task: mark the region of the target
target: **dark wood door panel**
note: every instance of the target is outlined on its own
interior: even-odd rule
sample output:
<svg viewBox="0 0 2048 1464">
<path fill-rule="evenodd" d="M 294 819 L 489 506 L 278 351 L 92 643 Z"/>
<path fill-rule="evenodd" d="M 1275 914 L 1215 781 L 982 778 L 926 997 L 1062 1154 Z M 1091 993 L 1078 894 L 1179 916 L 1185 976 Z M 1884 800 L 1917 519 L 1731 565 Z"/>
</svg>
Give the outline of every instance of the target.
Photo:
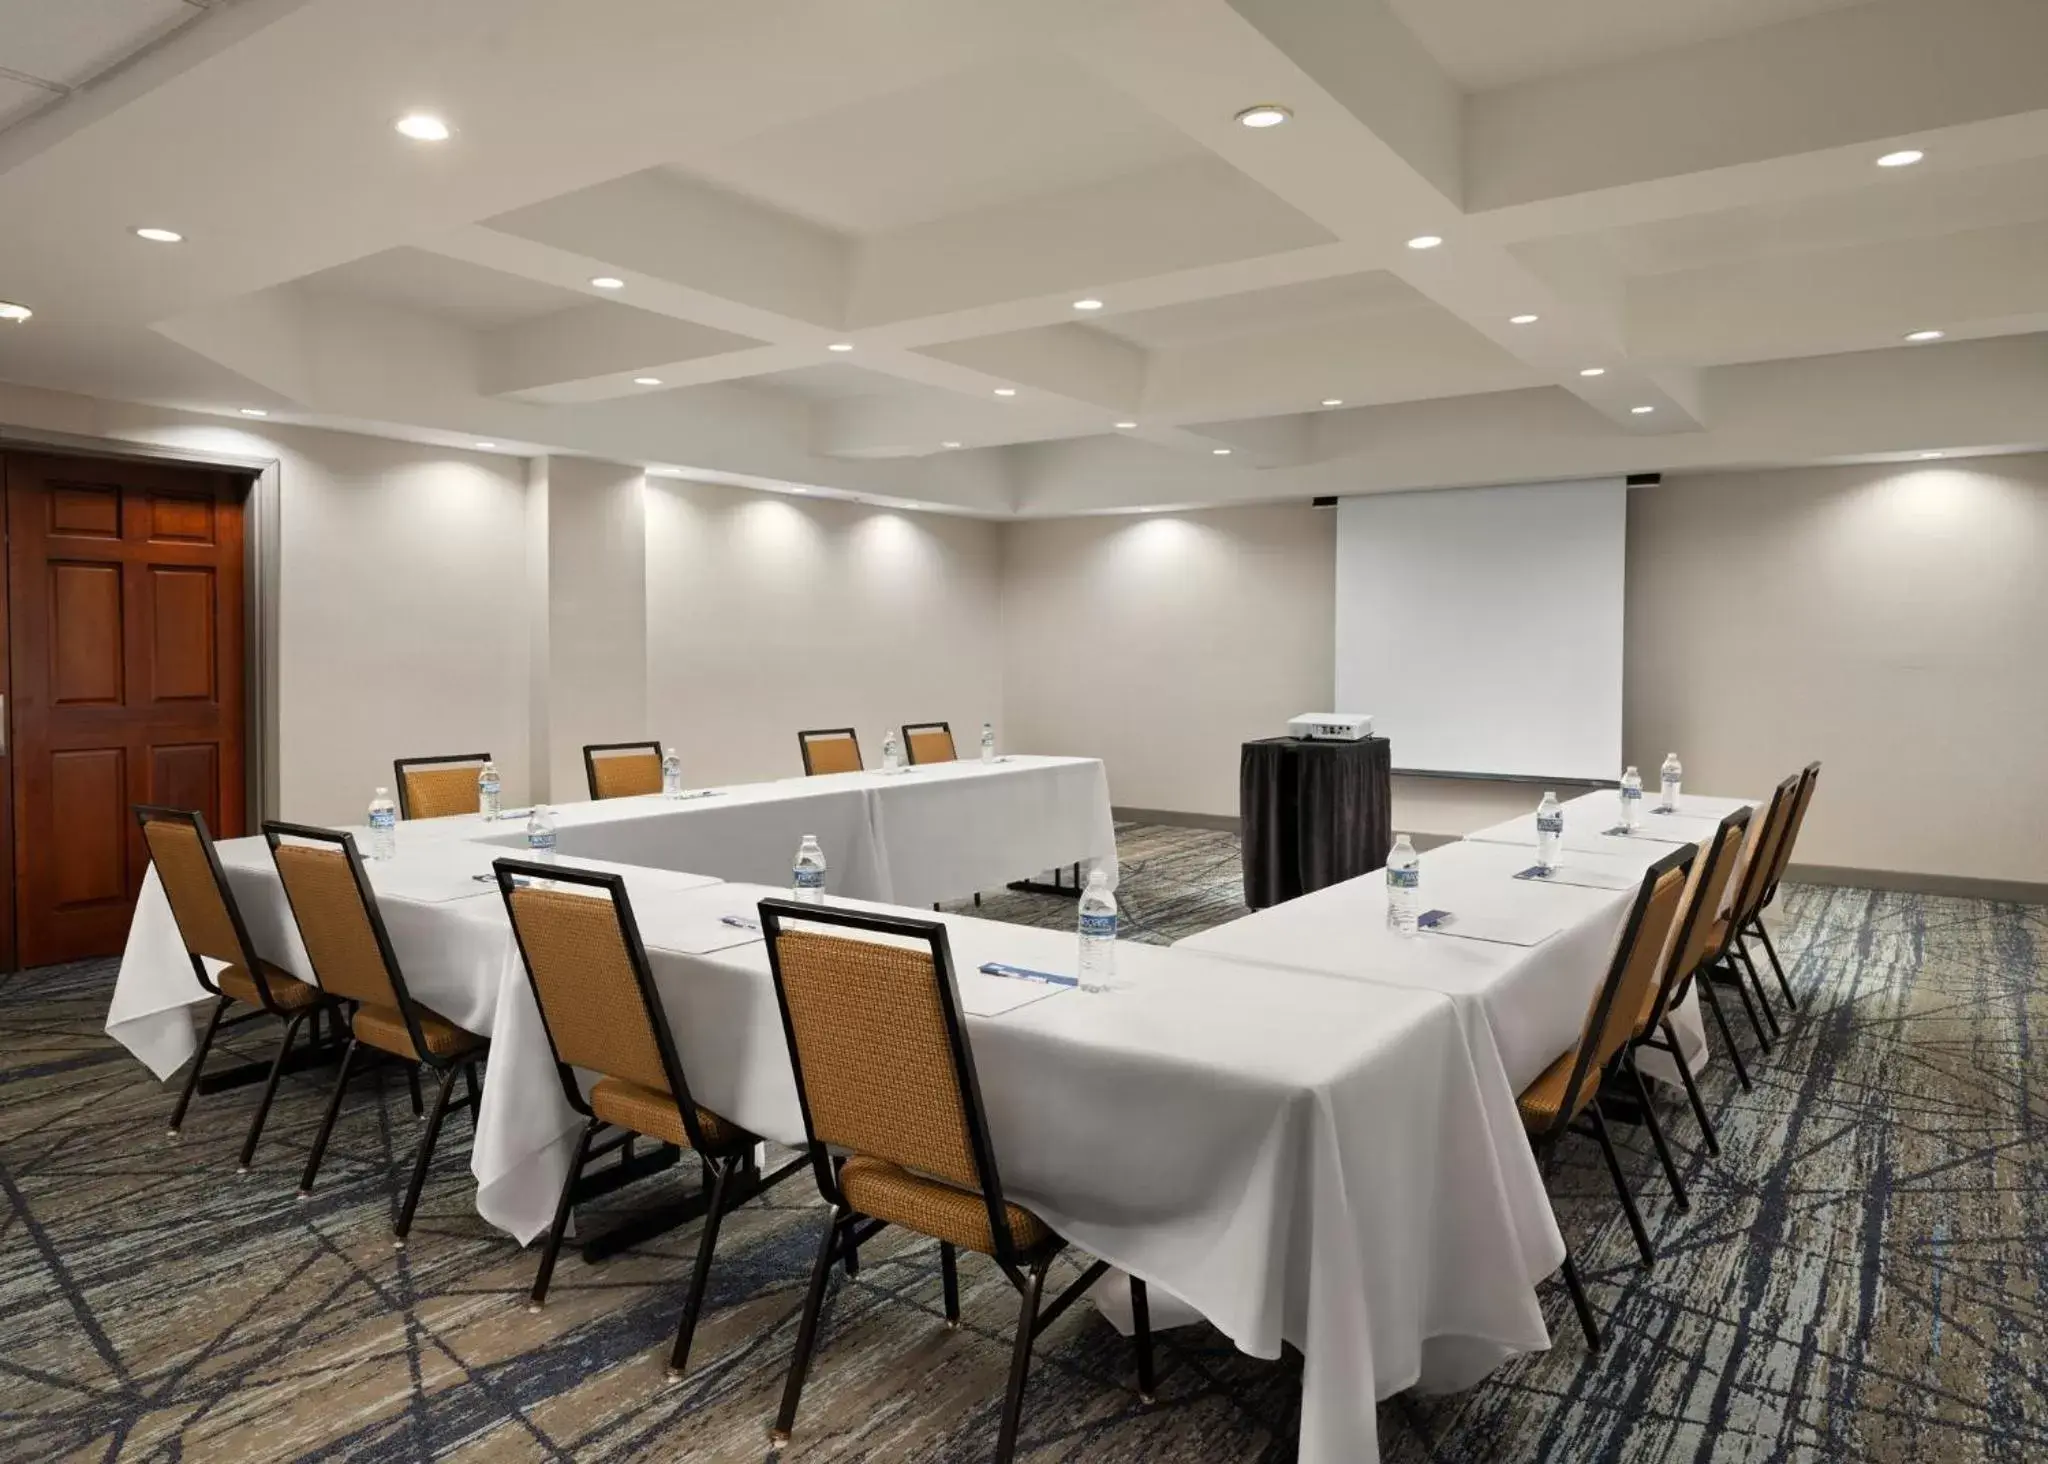
<svg viewBox="0 0 2048 1464">
<path fill-rule="evenodd" d="M 142 801 L 182 809 L 197 809 L 204 815 L 211 829 L 221 824 L 220 744 L 211 742 L 163 743 L 150 748 L 148 785 Z"/>
<path fill-rule="evenodd" d="M 48 520 L 50 537 L 99 539 L 118 542 L 122 536 L 121 518 L 122 504 L 120 489 L 116 486 L 59 481 L 49 483 Z"/>
<path fill-rule="evenodd" d="M 129 888 L 129 833 L 127 748 L 119 746 L 57 751 L 50 756 L 47 819 L 65 832 L 51 844 L 46 862 L 35 872 L 46 882 L 44 895 L 54 911 L 69 915 L 82 909 L 126 902 Z"/>
<path fill-rule="evenodd" d="M 157 702 L 216 700 L 215 662 L 219 647 L 215 624 L 216 576 L 212 567 L 175 567 L 157 564 L 148 567 L 148 612 L 151 623 L 150 665 L 152 672 L 152 699 Z"/>
<path fill-rule="evenodd" d="M 47 562 L 49 659 L 48 701 L 52 707 L 120 706 L 123 702 L 125 660 L 123 565 L 119 562 Z"/>
</svg>

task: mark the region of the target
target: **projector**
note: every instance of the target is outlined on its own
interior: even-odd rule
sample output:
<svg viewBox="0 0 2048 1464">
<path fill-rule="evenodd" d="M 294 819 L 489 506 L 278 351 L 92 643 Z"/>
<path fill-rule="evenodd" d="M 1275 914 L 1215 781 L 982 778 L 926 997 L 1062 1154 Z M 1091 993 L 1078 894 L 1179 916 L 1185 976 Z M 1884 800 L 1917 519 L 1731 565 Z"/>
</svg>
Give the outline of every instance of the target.
<svg viewBox="0 0 2048 1464">
<path fill-rule="evenodd" d="M 1305 740 L 1355 741 L 1368 739 L 1372 733 L 1372 719 L 1369 715 L 1332 713 L 1310 713 L 1297 716 L 1289 721 L 1289 736 Z"/>
</svg>

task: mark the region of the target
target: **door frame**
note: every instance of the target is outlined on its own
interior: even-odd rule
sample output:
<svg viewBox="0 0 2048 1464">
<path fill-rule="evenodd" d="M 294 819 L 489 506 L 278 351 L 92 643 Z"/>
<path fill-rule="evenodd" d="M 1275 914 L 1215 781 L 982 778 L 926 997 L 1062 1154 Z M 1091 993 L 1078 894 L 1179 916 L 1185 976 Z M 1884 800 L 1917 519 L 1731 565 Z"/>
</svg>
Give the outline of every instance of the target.
<svg viewBox="0 0 2048 1464">
<path fill-rule="evenodd" d="M 246 802 L 251 828 L 279 816 L 279 572 L 281 537 L 281 465 L 278 459 L 26 428 L 0 423 L 0 454 L 16 451 L 132 461 L 247 472 L 252 478 L 244 504 L 244 754 Z M 0 789 L 0 917 L 0 972 L 17 970 L 12 853 L 12 777 Z M 7 696 L 6 748 L 12 750 L 12 686 L 8 652 L 5 554 L 0 554 L 0 696 Z"/>
</svg>

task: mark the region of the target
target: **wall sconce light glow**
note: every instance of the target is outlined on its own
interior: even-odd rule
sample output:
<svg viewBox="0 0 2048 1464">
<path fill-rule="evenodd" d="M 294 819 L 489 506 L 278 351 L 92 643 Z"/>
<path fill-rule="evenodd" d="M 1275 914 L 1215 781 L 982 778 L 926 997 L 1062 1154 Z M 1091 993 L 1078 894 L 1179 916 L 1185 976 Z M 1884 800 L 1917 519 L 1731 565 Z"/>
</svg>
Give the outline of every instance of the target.
<svg viewBox="0 0 2048 1464">
<path fill-rule="evenodd" d="M 839 353 L 851 352 L 854 348 L 853 342 L 835 342 L 828 345 L 828 351 Z"/>
<path fill-rule="evenodd" d="M 1585 378 L 1596 378 L 1606 374 L 1605 368 L 1597 367 L 1590 367 L 1580 370 L 1579 375 Z"/>
<path fill-rule="evenodd" d="M 1886 154 L 1877 159 L 1877 166 L 1888 168 L 1896 168 L 1914 165 L 1923 160 L 1925 152 L 1914 149 L 1903 149 Z"/>
<path fill-rule="evenodd" d="M 146 226 L 132 230 L 137 237 L 146 241 L 165 244 L 175 244 L 183 241 L 184 236 L 176 231 L 160 227 Z"/>
<path fill-rule="evenodd" d="M 1290 120 L 1293 114 L 1287 107 L 1277 104 L 1258 104 L 1240 111 L 1235 119 L 1246 128 L 1261 129 L 1279 126 Z"/>
<path fill-rule="evenodd" d="M 633 384 L 645 387 L 661 386 L 662 382 L 661 378 L 650 376 L 641 376 L 633 379 Z"/>
<path fill-rule="evenodd" d="M 943 449 L 957 449 L 961 447 L 961 441 L 943 441 L 941 445 Z"/>
<path fill-rule="evenodd" d="M 1015 388 L 1005 387 L 994 389 L 994 395 L 1007 398 L 1014 397 L 1018 394 Z"/>
<path fill-rule="evenodd" d="M 1072 308 L 1078 311 L 1090 312 L 1102 309 L 1105 304 L 1102 300 L 1090 297 L 1074 301 Z"/>
<path fill-rule="evenodd" d="M 1903 338 L 1910 342 L 1927 342 L 1941 339 L 1946 335 L 1944 331 L 1937 329 L 1921 329 L 1909 333 Z"/>
<path fill-rule="evenodd" d="M 31 308 L 21 304 L 0 300 L 0 321 L 19 324 L 28 320 L 35 314 Z"/>
<path fill-rule="evenodd" d="M 1653 413 L 1656 408 L 1652 405 L 1638 405 L 1631 408 L 1632 414 L 1639 415 L 1647 415 Z"/>
<path fill-rule="evenodd" d="M 1521 326 L 1537 323 L 1540 317 L 1532 313 L 1525 313 L 1510 317 L 1510 324 Z"/>
<path fill-rule="evenodd" d="M 1420 251 L 1433 249 L 1443 244 L 1443 239 L 1439 236 L 1425 234 L 1410 238 L 1407 242 L 1408 249 Z"/>
<path fill-rule="evenodd" d="M 1212 448 L 1212 454 L 1219 456 L 1226 456 L 1231 454 L 1232 449 L 1225 447 Z"/>
<path fill-rule="evenodd" d="M 448 140 L 452 132 L 444 120 L 430 113 L 414 112 L 402 117 L 393 125 L 400 134 L 412 140 L 426 142 L 440 142 Z"/>
<path fill-rule="evenodd" d="M 1321 405 L 1326 408 L 1331 408 L 1340 407 L 1344 404 L 1342 399 L 1331 398 L 1322 400 Z"/>
<path fill-rule="evenodd" d="M 240 414 L 246 416 L 254 418 L 263 418 L 269 415 L 266 409 L 244 407 L 240 409 Z"/>
</svg>

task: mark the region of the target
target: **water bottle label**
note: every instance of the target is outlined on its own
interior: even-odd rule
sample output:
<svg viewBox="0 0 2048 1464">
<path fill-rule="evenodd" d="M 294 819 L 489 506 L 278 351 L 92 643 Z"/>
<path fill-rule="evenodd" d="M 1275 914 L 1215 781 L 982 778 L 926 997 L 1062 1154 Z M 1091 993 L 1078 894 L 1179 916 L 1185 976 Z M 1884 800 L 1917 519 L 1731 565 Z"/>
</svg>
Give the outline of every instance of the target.
<svg viewBox="0 0 2048 1464">
<path fill-rule="evenodd" d="M 1118 917 L 1114 912 L 1107 913 L 1085 913 L 1080 916 L 1080 933 L 1083 938 L 1115 939 L 1117 933 Z"/>
<path fill-rule="evenodd" d="M 527 839 L 528 846 L 531 851 L 544 852 L 552 852 L 556 844 L 555 833 L 551 830 L 544 832 L 529 832 Z"/>
<path fill-rule="evenodd" d="M 1563 816 L 1561 812 L 1537 816 L 1537 827 L 1540 833 L 1561 835 L 1563 828 Z"/>
<path fill-rule="evenodd" d="M 493 778 L 483 780 L 480 784 L 480 791 L 487 796 L 494 796 L 499 793 L 501 785 L 498 779 Z"/>
<path fill-rule="evenodd" d="M 1638 788 L 1631 788 L 1623 787 L 1619 796 L 1626 802 L 1638 801 L 1642 796 L 1642 790 Z"/>
<path fill-rule="evenodd" d="M 793 869 L 793 888 L 800 890 L 824 890 L 825 870 L 800 866 Z"/>
<path fill-rule="evenodd" d="M 1402 870 L 1389 868 L 1387 872 L 1387 881 L 1390 888 L 1401 889 L 1419 889 L 1419 867 Z"/>
<path fill-rule="evenodd" d="M 379 830 L 394 828 L 396 820 L 395 810 L 387 808 L 370 811 L 369 824 L 371 828 Z"/>
</svg>

